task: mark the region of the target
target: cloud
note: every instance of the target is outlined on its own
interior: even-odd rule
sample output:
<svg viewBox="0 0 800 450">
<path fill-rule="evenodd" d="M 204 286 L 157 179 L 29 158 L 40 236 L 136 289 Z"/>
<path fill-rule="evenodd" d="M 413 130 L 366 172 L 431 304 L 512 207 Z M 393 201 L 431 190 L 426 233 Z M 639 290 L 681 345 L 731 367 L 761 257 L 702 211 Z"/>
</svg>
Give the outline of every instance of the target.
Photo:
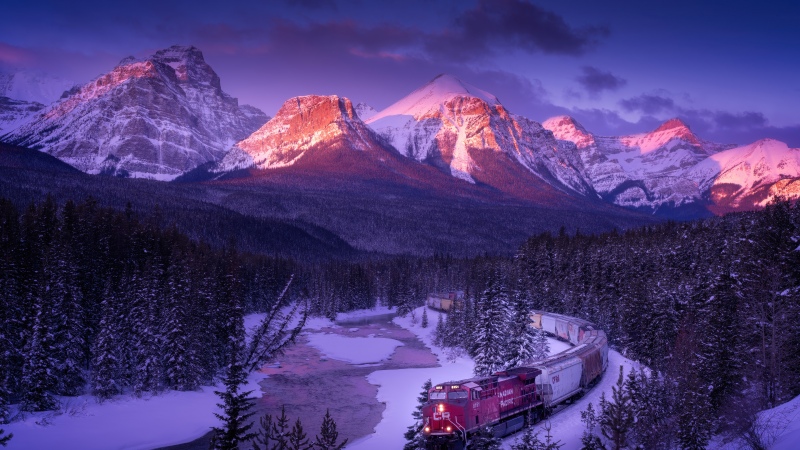
<svg viewBox="0 0 800 450">
<path fill-rule="evenodd" d="M 619 105 L 627 112 L 641 112 L 648 115 L 652 115 L 667 112 L 674 111 L 676 107 L 674 100 L 664 96 L 648 94 L 645 94 L 619 101 Z"/>
<path fill-rule="evenodd" d="M 615 91 L 627 84 L 626 80 L 611 73 L 591 66 L 584 66 L 581 74 L 576 79 L 581 86 L 591 95 L 596 96 L 605 91 Z"/>
<path fill-rule="evenodd" d="M 514 48 L 530 53 L 541 52 L 551 54 L 580 55 L 588 51 L 610 32 L 602 26 L 575 28 L 571 27 L 561 16 L 526 1 L 518 0 L 480 0 L 475 8 L 467 10 L 458 15 L 452 27 L 430 36 L 426 48 L 439 55 L 455 51 L 459 53 L 465 49 L 476 53 L 491 54 L 499 48 Z"/>
</svg>

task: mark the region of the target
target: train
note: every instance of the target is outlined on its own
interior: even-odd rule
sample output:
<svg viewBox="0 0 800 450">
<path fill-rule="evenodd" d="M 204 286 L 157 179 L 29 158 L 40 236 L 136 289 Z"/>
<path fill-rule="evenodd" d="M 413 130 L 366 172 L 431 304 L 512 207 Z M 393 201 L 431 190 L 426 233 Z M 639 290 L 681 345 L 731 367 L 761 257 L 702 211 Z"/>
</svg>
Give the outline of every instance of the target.
<svg viewBox="0 0 800 450">
<path fill-rule="evenodd" d="M 597 382 L 608 366 L 608 343 L 605 333 L 586 320 L 546 312 L 534 311 L 531 316 L 532 326 L 572 345 L 569 349 L 542 360 L 532 361 L 524 365 L 495 373 L 491 375 L 438 383 L 429 390 L 427 403 L 423 407 L 423 430 L 427 450 L 462 450 L 467 448 L 470 437 L 483 427 L 489 426 L 497 437 L 501 437 L 516 432 L 548 415 L 559 405 L 580 396 Z"/>
<path fill-rule="evenodd" d="M 453 307 L 458 308 L 463 305 L 464 297 L 464 291 L 448 291 L 450 292 L 438 293 L 429 293 L 426 300 L 426 306 L 432 309 L 445 312 L 449 312 Z"/>
</svg>

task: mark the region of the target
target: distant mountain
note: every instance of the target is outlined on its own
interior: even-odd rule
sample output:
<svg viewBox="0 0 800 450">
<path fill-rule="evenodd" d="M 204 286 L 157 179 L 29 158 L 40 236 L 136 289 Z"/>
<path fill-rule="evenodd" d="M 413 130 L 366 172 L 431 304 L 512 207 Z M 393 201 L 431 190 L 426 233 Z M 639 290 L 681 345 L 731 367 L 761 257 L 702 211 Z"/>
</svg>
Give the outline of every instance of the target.
<svg viewBox="0 0 800 450">
<path fill-rule="evenodd" d="M 592 134 L 571 117 L 561 116 L 549 119 L 542 124 L 558 138 L 576 145 L 584 165 L 584 174 L 598 193 L 608 200 L 621 206 L 653 211 L 666 216 L 675 215 L 675 208 L 693 208 L 695 212 L 706 210 L 717 213 L 763 206 L 770 195 L 790 195 L 797 186 L 784 180 L 800 177 L 800 171 L 796 163 L 797 149 L 790 149 L 783 143 L 767 140 L 736 148 L 732 145 L 718 144 L 700 139 L 681 119 L 670 119 L 651 132 L 619 137 L 603 137 Z"/>
<path fill-rule="evenodd" d="M 19 127 L 29 122 L 34 118 L 36 114 L 43 110 L 45 106 L 40 103 L 14 99 L 0 96 L 0 135 Z"/>
<path fill-rule="evenodd" d="M 449 75 L 438 76 L 428 83 L 365 121 L 371 127 L 399 152 L 405 156 L 437 167 L 454 177 L 473 183 L 485 184 L 523 196 L 537 195 L 530 187 L 543 182 L 558 190 L 593 197 L 595 192 L 582 176 L 582 163 L 573 147 L 561 145 L 538 123 L 509 113 L 495 96 Z"/>
<path fill-rule="evenodd" d="M 127 57 L 112 71 L 73 91 L 56 103 L 44 109 L 30 122 L 1 137 L 3 141 L 44 151 L 90 174 L 107 174 L 170 180 L 202 163 L 219 160 L 234 143 L 248 136 L 269 118 L 254 107 L 239 105 L 237 100 L 222 92 L 220 78 L 205 61 L 201 52 L 193 47 L 174 46 L 157 52 L 142 60 Z"/>
<path fill-rule="evenodd" d="M 788 147 L 785 143 L 770 139 L 764 139 L 751 144 L 719 152 L 710 156 L 687 171 L 686 176 L 698 184 L 701 190 L 708 193 L 718 213 L 742 209 L 751 209 L 765 205 L 773 196 L 785 196 L 791 198 L 800 197 L 800 149 Z"/>
<path fill-rule="evenodd" d="M 65 93 L 75 86 L 74 82 L 38 71 L 24 70 L 19 70 L 15 71 L 0 72 L 0 97 L 7 97 L 19 101 L 48 105 L 60 99 Z"/>
</svg>

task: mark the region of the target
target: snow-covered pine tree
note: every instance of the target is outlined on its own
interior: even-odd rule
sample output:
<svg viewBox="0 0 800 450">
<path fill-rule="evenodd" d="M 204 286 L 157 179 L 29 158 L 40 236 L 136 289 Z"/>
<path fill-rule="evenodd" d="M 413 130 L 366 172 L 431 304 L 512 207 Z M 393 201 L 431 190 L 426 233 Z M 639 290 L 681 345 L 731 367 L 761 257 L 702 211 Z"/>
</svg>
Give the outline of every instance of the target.
<svg viewBox="0 0 800 450">
<path fill-rule="evenodd" d="M 92 375 L 92 392 L 102 401 L 110 398 L 120 392 L 118 379 L 120 362 L 117 357 L 117 351 L 119 347 L 118 336 L 118 325 L 114 299 L 108 289 L 101 305 L 101 316 L 98 333 L 92 347 L 93 370 Z"/>
<path fill-rule="evenodd" d="M 309 440 L 303 428 L 300 418 L 298 418 L 288 435 L 288 446 L 289 450 L 309 450 L 313 449 L 314 445 L 309 443 Z"/>
<path fill-rule="evenodd" d="M 475 366 L 474 371 L 476 375 L 487 375 L 502 369 L 506 365 L 504 360 L 508 343 L 508 327 L 509 323 L 508 296 L 504 278 L 496 266 L 489 277 L 488 285 L 482 294 L 478 306 L 480 319 L 475 328 Z"/>
<path fill-rule="evenodd" d="M 539 437 L 539 431 L 536 431 L 533 422 L 533 414 L 529 413 L 527 420 L 528 425 L 524 430 L 521 436 L 516 438 L 511 446 L 511 450 L 539 450 L 543 445 Z"/>
<path fill-rule="evenodd" d="M 582 446 L 582 450 L 605 450 L 605 448 L 600 437 L 595 434 L 595 429 L 598 423 L 598 419 L 592 403 L 589 403 L 586 410 L 581 412 L 581 420 L 584 424 L 585 428 L 581 438 Z"/>
<path fill-rule="evenodd" d="M 161 328 L 161 333 L 165 338 L 163 342 L 163 362 L 166 388 L 184 391 L 196 389 L 202 372 L 198 362 L 198 357 L 190 339 L 191 326 L 189 309 L 191 302 L 191 296 L 188 275 L 188 262 L 177 252 L 173 252 L 170 265 L 167 271 L 168 286 L 164 317 Z"/>
<path fill-rule="evenodd" d="M 484 426 L 477 431 L 469 440 L 467 449 L 472 450 L 499 450 L 502 444 L 502 440 L 494 435 L 492 428 L 488 426 Z"/>
<path fill-rule="evenodd" d="M 322 450 L 342 450 L 347 443 L 348 439 L 338 443 L 338 432 L 336 429 L 336 423 L 330 415 L 329 409 L 327 409 L 321 427 L 320 434 L 316 436 L 314 444 L 317 449 Z"/>
<path fill-rule="evenodd" d="M 0 425 L 8 423 L 9 407 L 7 393 L 5 389 L 6 383 L 2 372 L 0 372 L 0 395 Z M 0 428 L 0 446 L 7 446 L 8 442 L 13 438 L 13 433 L 6 434 L 4 429 Z"/>
<path fill-rule="evenodd" d="M 214 439 L 214 450 L 237 450 L 240 444 L 244 444 L 256 437 L 256 433 L 250 431 L 253 425 L 249 420 L 252 415 L 253 399 L 249 396 L 253 391 L 241 391 L 241 387 L 247 382 L 247 375 L 239 359 L 241 350 L 232 350 L 231 355 L 231 361 L 224 381 L 225 391 L 213 391 L 223 402 L 216 405 L 222 410 L 221 414 L 215 413 L 216 417 L 223 423 L 221 427 L 213 427 Z"/>
<path fill-rule="evenodd" d="M 423 383 L 422 389 L 418 398 L 418 403 L 415 409 L 412 413 L 414 424 L 410 425 L 404 435 L 407 442 L 404 446 L 404 450 L 412 450 L 425 449 L 425 444 L 423 432 L 423 428 L 424 424 L 423 420 L 423 408 L 428 401 L 428 393 L 432 386 L 431 378 Z"/>
<path fill-rule="evenodd" d="M 434 345 L 442 347 L 444 343 L 445 332 L 446 334 L 445 326 L 443 318 L 443 314 L 439 313 L 437 316 L 437 323 L 434 332 Z"/>
<path fill-rule="evenodd" d="M 427 328 L 429 324 L 429 321 L 427 311 L 427 306 L 423 308 L 423 310 L 421 320 L 421 327 L 423 328 Z"/>
<path fill-rule="evenodd" d="M 536 359 L 541 352 L 537 347 L 537 343 L 536 339 L 538 335 L 537 330 L 532 326 L 530 317 L 531 313 L 530 305 L 518 290 L 513 305 L 509 334 L 509 341 L 506 348 L 507 352 L 505 356 L 505 369 L 519 366 L 529 361 Z"/>
<path fill-rule="evenodd" d="M 53 392 L 57 385 L 55 377 L 56 362 L 52 356 L 54 337 L 48 325 L 48 320 L 52 315 L 52 310 L 45 304 L 48 300 L 46 295 L 37 295 L 35 299 L 35 315 L 29 341 L 24 352 L 25 359 L 23 367 L 21 384 L 22 396 L 22 409 L 26 411 L 42 411 L 56 409 L 59 405 L 59 401 L 53 396 Z"/>
<path fill-rule="evenodd" d="M 618 380 L 615 386 L 612 386 L 612 397 L 610 401 L 606 399 L 604 392 L 601 396 L 600 405 L 600 416 L 598 421 L 603 435 L 608 439 L 612 450 L 619 450 L 625 447 L 628 442 L 628 434 L 632 427 L 635 418 L 633 414 L 633 406 L 631 402 L 630 396 L 625 386 L 624 377 L 623 366 L 620 366 L 620 372 Z"/>
</svg>

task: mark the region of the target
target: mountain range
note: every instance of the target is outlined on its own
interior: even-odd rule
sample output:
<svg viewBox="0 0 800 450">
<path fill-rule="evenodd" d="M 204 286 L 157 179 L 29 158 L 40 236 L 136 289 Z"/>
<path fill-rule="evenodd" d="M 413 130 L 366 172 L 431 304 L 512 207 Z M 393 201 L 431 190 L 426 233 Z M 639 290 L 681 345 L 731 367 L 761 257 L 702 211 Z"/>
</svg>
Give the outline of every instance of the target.
<svg viewBox="0 0 800 450">
<path fill-rule="evenodd" d="M 800 191 L 800 151 L 777 141 L 764 140 L 741 147 L 704 141 L 679 119 L 671 119 L 652 131 L 635 135 L 611 137 L 594 135 L 569 116 L 555 117 L 540 123 L 509 112 L 494 95 L 444 73 L 381 111 L 336 95 L 309 95 L 288 99 L 271 119 L 256 108 L 241 104 L 223 91 L 220 79 L 195 47 L 172 46 L 143 59 L 125 58 L 118 66 L 85 85 L 72 88 L 50 105 L 23 99 L 0 98 L 0 140 L 13 145 L 42 150 L 87 173 L 222 184 L 291 185 L 317 189 L 364 190 L 387 193 L 408 192 L 523 204 L 565 211 L 613 211 L 617 206 L 670 218 L 693 217 L 761 207 L 775 195 L 796 197 Z"/>
</svg>

